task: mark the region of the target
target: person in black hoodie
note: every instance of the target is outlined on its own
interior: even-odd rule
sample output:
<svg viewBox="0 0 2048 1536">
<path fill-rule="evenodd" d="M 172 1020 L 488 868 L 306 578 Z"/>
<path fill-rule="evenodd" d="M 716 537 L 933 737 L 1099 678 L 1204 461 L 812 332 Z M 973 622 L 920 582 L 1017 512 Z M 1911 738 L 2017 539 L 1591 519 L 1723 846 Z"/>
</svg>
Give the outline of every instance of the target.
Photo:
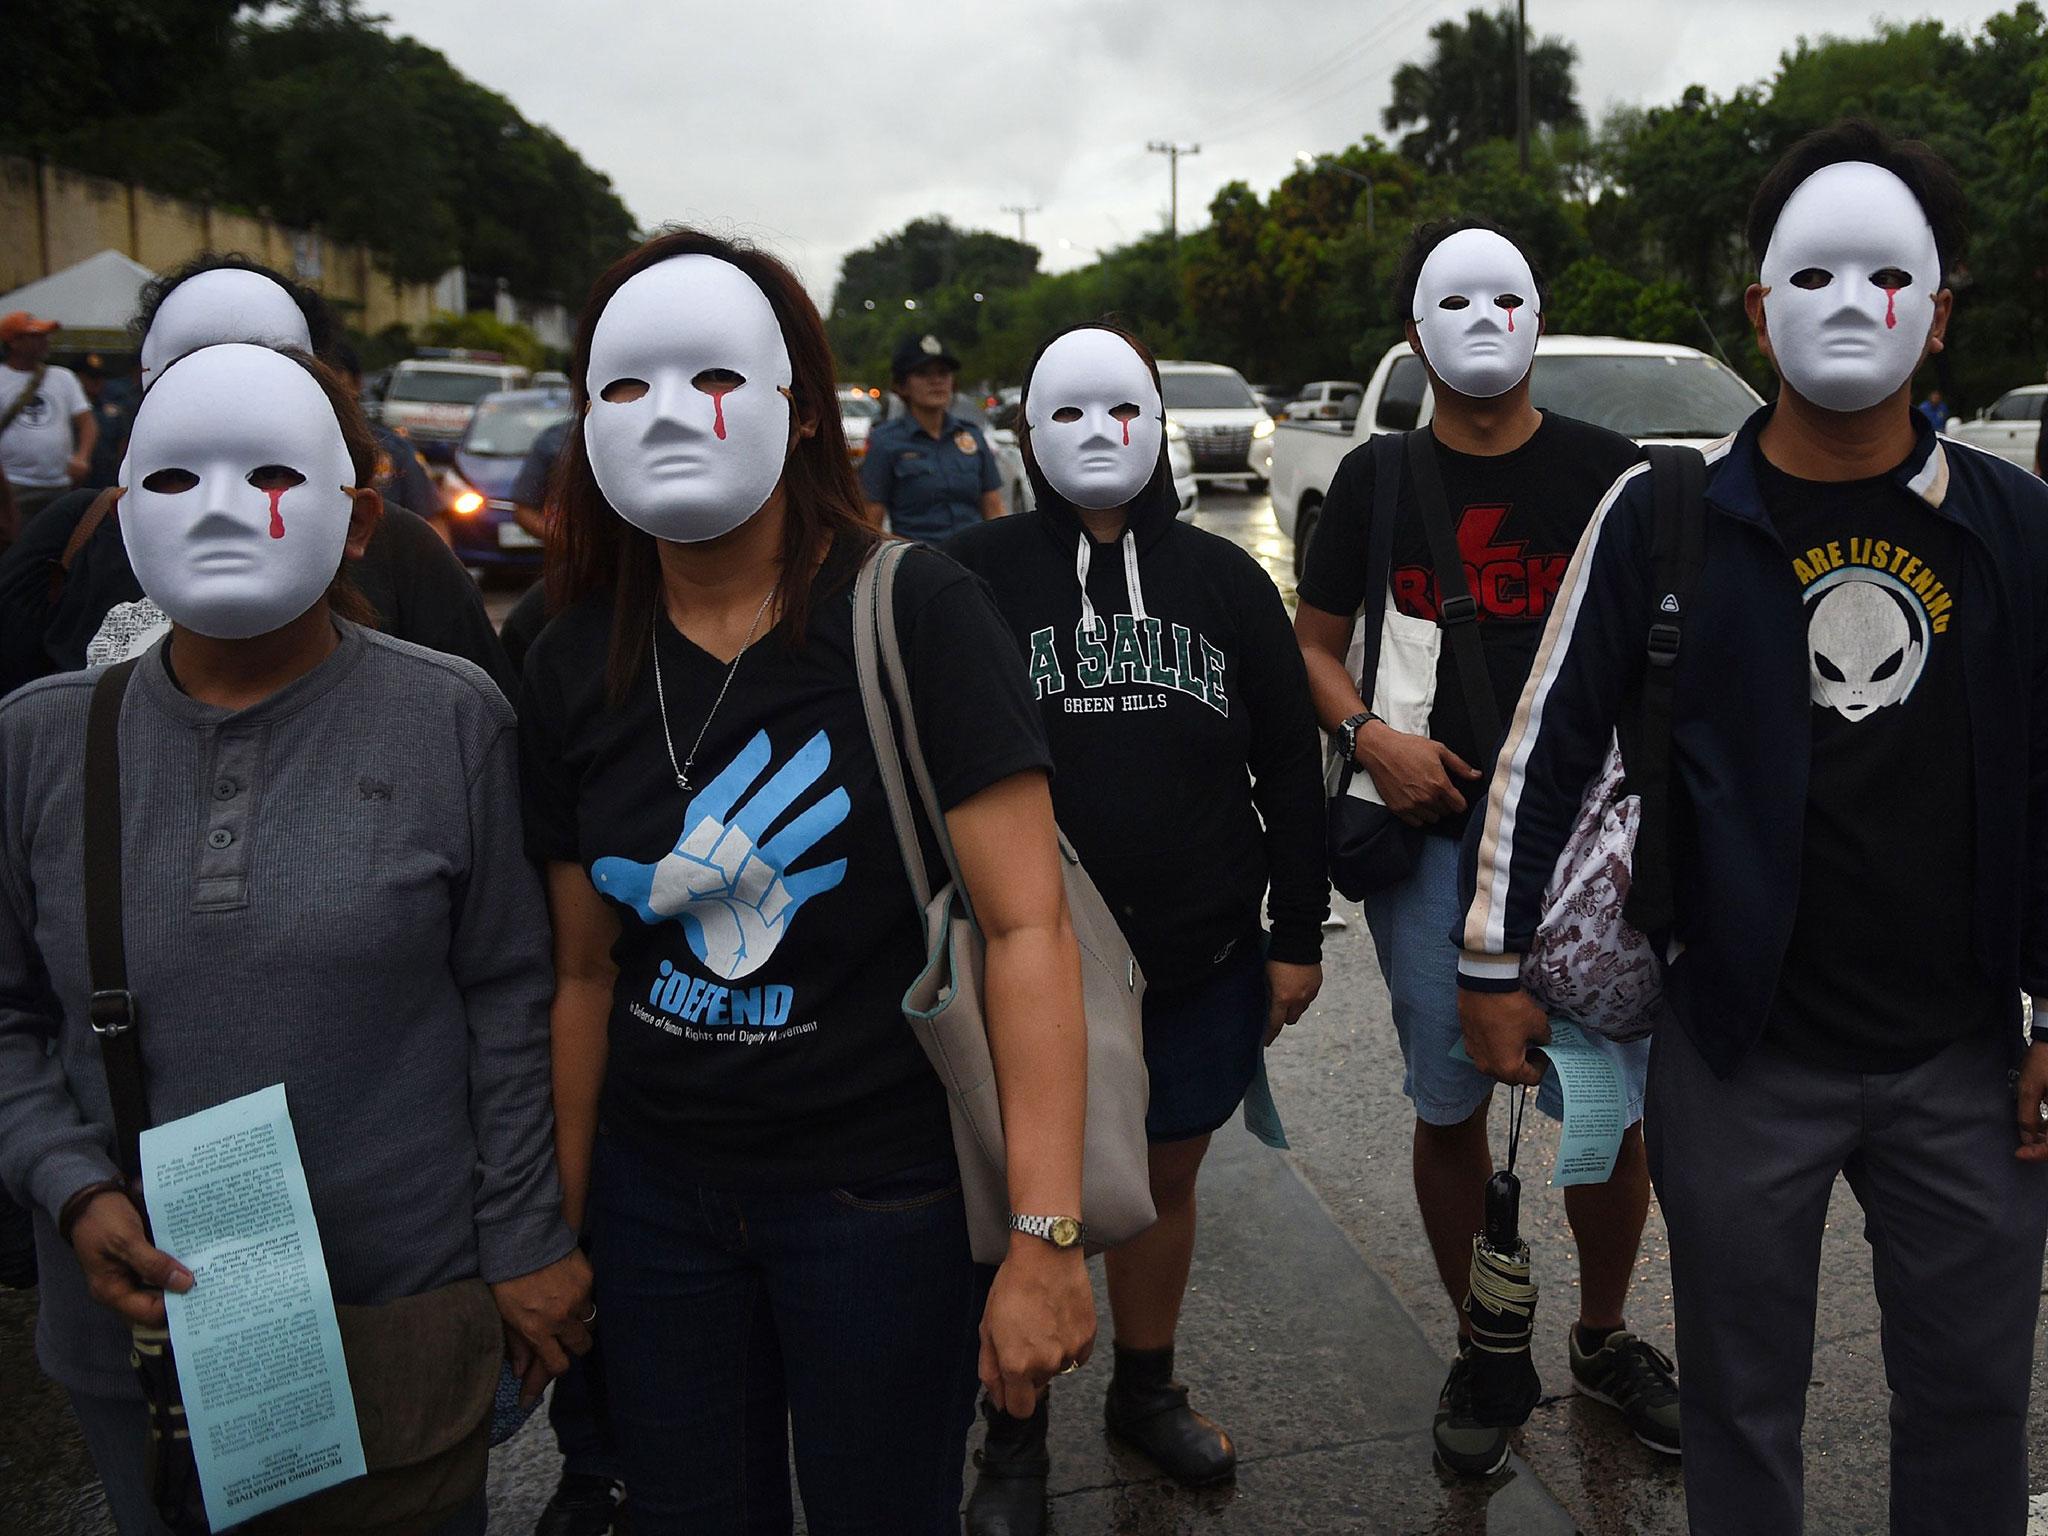
<svg viewBox="0 0 2048 1536">
<path fill-rule="evenodd" d="M 1105 1258 L 1117 1340 L 1106 1411 L 1109 1428 L 1189 1485 L 1233 1477 L 1236 1453 L 1227 1434 L 1187 1405 L 1187 1390 L 1172 1381 L 1173 1339 L 1195 1244 L 1195 1179 L 1211 1135 L 1235 1112 L 1258 1070 L 1262 1049 L 1309 1007 L 1321 984 L 1321 924 L 1328 911 L 1318 736 L 1303 667 L 1279 593 L 1254 559 L 1226 541 L 1177 521 L 1156 365 L 1136 337 L 1098 323 L 1063 331 L 1034 360 L 1023 401 L 1023 442 L 1038 509 L 961 532 L 945 550 L 988 581 L 1021 646 L 1055 759 L 1054 806 L 1060 823 L 1119 919 L 1145 972 L 1145 1054 L 1152 1081 L 1148 1125 L 1157 1225 Z M 966 1525 L 972 1536 L 1038 1531 L 1043 1518 L 1047 1402 L 1027 1421 L 985 1406 L 990 1428 Z M 1260 907 L 1270 886 L 1270 938 L 1260 930 Z"/>
</svg>

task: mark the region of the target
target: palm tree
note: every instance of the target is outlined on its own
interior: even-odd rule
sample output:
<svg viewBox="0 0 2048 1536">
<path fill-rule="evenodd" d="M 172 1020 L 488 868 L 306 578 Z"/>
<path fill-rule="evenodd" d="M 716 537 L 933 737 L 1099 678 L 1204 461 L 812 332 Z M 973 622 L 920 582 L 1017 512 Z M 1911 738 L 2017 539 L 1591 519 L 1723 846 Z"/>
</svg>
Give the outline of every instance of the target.
<svg viewBox="0 0 2048 1536">
<path fill-rule="evenodd" d="M 1400 152 L 1432 173 L 1457 173 L 1471 149 L 1488 140 L 1513 137 L 1516 133 L 1515 12 L 1504 7 L 1495 13 L 1472 9 L 1463 22 L 1445 21 L 1430 30 L 1435 53 L 1427 64 L 1404 64 L 1394 73 L 1392 101 L 1383 114 L 1384 127 L 1393 132 L 1413 123 L 1420 125 L 1400 139 Z M 1529 105 L 1531 128 L 1583 126 L 1585 120 L 1576 100 L 1573 73 L 1577 48 L 1560 37 L 1538 38 L 1528 51 Z"/>
</svg>

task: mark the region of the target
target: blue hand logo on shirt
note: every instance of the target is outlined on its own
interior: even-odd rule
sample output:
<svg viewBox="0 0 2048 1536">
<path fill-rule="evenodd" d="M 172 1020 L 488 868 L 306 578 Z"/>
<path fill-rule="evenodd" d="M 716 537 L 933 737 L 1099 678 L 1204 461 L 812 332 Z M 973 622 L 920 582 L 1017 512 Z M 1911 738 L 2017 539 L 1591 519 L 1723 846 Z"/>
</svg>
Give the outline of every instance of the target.
<svg viewBox="0 0 2048 1536">
<path fill-rule="evenodd" d="M 682 832 L 672 852 L 651 866 L 620 857 L 599 858 L 591 868 L 592 881 L 600 893 L 631 907 L 647 925 L 672 920 L 683 925 L 691 950 L 704 965 L 728 982 L 746 976 L 767 962 L 805 901 L 838 887 L 847 871 L 845 858 L 795 873 L 789 868 L 848 817 L 851 802 L 843 787 L 836 787 L 764 841 L 767 828 L 823 778 L 832 756 L 828 736 L 820 730 L 741 805 L 741 799 L 772 761 L 772 746 L 765 730 L 757 732 L 731 762 L 687 804 Z"/>
</svg>

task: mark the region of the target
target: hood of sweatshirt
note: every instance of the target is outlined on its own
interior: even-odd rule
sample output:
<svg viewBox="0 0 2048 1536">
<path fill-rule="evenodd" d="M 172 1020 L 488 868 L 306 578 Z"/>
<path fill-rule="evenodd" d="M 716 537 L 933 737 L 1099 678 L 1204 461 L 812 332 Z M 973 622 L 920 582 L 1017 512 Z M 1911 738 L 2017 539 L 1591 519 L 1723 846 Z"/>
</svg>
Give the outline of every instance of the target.
<svg viewBox="0 0 2048 1536">
<path fill-rule="evenodd" d="M 1179 499 L 1174 487 L 1166 442 L 1162 441 L 1158 463 L 1151 479 L 1127 507 L 1126 530 L 1118 542 L 1118 555 L 1123 562 L 1132 615 L 1141 622 L 1147 617 L 1138 560 L 1177 523 Z M 1037 502 L 1033 514 L 1042 530 L 1060 548 L 1072 551 L 1084 618 L 1092 625 L 1096 613 L 1087 591 L 1087 579 L 1094 560 L 1108 550 L 1089 533 L 1078 508 L 1051 486 L 1033 457 L 1026 456 L 1026 469 Z"/>
</svg>

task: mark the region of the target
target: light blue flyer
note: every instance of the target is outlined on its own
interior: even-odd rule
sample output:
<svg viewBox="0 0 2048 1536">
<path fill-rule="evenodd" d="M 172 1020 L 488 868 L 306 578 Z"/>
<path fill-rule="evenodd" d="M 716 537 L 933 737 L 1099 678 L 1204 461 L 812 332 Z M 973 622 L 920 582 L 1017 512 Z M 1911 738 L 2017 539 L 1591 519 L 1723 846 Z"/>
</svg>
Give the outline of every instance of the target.
<svg viewBox="0 0 2048 1536">
<path fill-rule="evenodd" d="M 1243 1118 L 1247 1130 L 1265 1145 L 1280 1150 L 1287 1150 L 1289 1146 L 1279 1111 L 1273 1096 L 1262 1051 L 1256 1071 L 1243 1102 Z"/>
<path fill-rule="evenodd" d="M 1610 1176 L 1630 1117 L 1621 1069 L 1611 1056 L 1588 1038 L 1579 1024 L 1554 1016 L 1549 1021 L 1551 1043 L 1530 1048 L 1548 1058 L 1550 1074 L 1557 1076 L 1562 1102 L 1560 1140 L 1551 1187 L 1604 1183 Z M 1473 1063 L 1461 1040 L 1451 1047 L 1450 1057 L 1469 1065 Z"/>
<path fill-rule="evenodd" d="M 141 1147 L 145 1196 L 157 1246 L 181 1261 L 195 1277 L 190 1293 L 164 1297 L 208 1520 L 216 1532 L 364 1473 L 365 1463 L 326 1265 L 283 1087 L 281 1083 L 143 1133 Z"/>
<path fill-rule="evenodd" d="M 1534 1048 L 1548 1058 L 1558 1079 L 1563 1101 L 1561 1135 L 1551 1186 L 1556 1187 L 1603 1183 L 1610 1177 L 1628 1121 L 1628 1105 L 1621 1071 L 1613 1058 L 1588 1039 L 1579 1024 L 1555 1017 L 1550 1020 L 1551 1043 Z"/>
</svg>

